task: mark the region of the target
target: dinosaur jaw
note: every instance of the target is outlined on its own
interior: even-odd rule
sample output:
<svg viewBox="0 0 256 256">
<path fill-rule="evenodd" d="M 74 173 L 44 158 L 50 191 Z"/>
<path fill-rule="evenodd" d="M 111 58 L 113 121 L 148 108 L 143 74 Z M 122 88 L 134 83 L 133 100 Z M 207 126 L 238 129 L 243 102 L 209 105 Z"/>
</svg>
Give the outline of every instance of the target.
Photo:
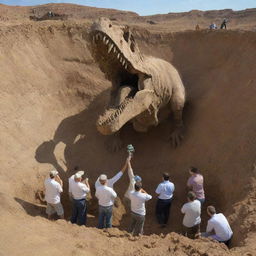
<svg viewBox="0 0 256 256">
<path fill-rule="evenodd" d="M 147 89 L 137 92 L 134 98 L 129 97 L 124 100 L 119 106 L 115 108 L 111 108 L 105 111 L 105 113 L 101 116 L 99 118 L 97 122 L 97 127 L 98 131 L 104 135 L 110 135 L 120 130 L 123 125 L 137 116 L 148 110 L 152 103 L 154 94 L 152 90 L 145 90 Z"/>
<path fill-rule="evenodd" d="M 112 83 L 112 100 L 110 103 L 111 107 L 101 116 L 99 118 L 96 125 L 99 132 L 106 136 L 116 132 L 126 123 L 147 110 L 151 103 L 152 103 L 153 91 L 142 88 L 139 88 L 139 78 L 147 75 L 141 61 L 141 56 L 139 55 L 135 58 L 139 58 L 139 60 L 135 59 L 135 62 L 129 55 L 128 51 L 123 51 L 119 48 L 118 43 L 116 43 L 104 32 L 98 30 L 94 30 L 90 33 L 92 42 L 92 50 L 93 56 L 100 68 L 104 73 L 107 79 L 109 79 Z"/>
</svg>

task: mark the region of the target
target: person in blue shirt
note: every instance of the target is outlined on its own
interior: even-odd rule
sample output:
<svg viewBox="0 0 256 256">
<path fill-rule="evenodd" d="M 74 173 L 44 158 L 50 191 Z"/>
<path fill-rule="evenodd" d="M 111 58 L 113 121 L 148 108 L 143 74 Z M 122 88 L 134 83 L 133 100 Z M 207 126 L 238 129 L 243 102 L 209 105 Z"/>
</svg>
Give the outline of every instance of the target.
<svg viewBox="0 0 256 256">
<path fill-rule="evenodd" d="M 170 181 L 169 173 L 163 173 L 163 178 L 162 176 L 163 181 L 159 184 L 155 192 L 156 192 L 158 198 L 156 206 L 156 215 L 158 222 L 161 226 L 161 227 L 165 227 L 167 223 L 169 218 L 169 214 L 173 198 L 173 195 L 175 188 L 174 184 Z"/>
</svg>

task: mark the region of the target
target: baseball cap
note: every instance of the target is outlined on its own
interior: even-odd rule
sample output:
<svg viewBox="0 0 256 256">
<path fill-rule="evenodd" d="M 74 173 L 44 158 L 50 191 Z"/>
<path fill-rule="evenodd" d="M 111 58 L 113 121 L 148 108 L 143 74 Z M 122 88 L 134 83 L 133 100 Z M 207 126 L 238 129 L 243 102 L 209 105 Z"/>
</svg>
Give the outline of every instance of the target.
<svg viewBox="0 0 256 256">
<path fill-rule="evenodd" d="M 142 178 L 140 176 L 136 175 L 135 174 L 134 179 L 136 182 L 141 182 L 142 180 Z"/>
<path fill-rule="evenodd" d="M 58 175 L 58 171 L 56 170 L 51 170 L 50 172 L 50 176 L 54 177 Z"/>
<path fill-rule="evenodd" d="M 81 173 L 77 172 L 74 177 L 76 179 L 80 179 L 82 177 Z"/>
<path fill-rule="evenodd" d="M 107 175 L 103 174 L 99 176 L 99 180 L 105 181 L 106 179 L 107 181 Z"/>
<path fill-rule="evenodd" d="M 75 173 L 78 174 L 82 176 L 84 175 L 84 171 L 79 171 Z"/>
</svg>

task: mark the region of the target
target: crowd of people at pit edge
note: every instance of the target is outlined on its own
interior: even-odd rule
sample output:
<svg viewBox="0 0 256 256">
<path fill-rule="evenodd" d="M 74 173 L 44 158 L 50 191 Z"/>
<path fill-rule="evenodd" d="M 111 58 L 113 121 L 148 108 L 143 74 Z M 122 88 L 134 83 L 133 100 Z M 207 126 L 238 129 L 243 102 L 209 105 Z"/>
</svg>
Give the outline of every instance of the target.
<svg viewBox="0 0 256 256">
<path fill-rule="evenodd" d="M 130 202 L 131 214 L 131 223 L 129 228 L 129 232 L 136 236 L 143 234 L 143 230 L 146 214 L 146 210 L 145 203 L 153 198 L 142 188 L 142 179 L 139 175 L 134 175 L 131 163 L 131 154 L 130 154 L 120 172 L 110 179 L 104 174 L 100 175 L 95 183 L 95 187 L 96 191 L 95 195 L 98 200 L 98 229 L 107 229 L 112 227 L 112 217 L 113 205 L 117 195 L 113 188 L 114 184 L 119 180 L 127 169 L 130 182 L 124 197 Z M 190 177 L 187 182 L 187 186 L 189 190 L 187 194 L 187 202 L 181 207 L 181 213 L 184 214 L 183 223 L 183 235 L 193 239 L 201 236 L 205 237 L 209 237 L 222 243 L 224 243 L 228 246 L 232 237 L 233 233 L 226 217 L 221 213 L 217 213 L 214 206 L 207 206 L 207 213 L 210 217 L 207 225 L 206 232 L 200 234 L 201 214 L 201 208 L 205 201 L 205 196 L 203 184 L 203 177 L 197 168 L 191 167 L 189 170 Z M 85 171 L 78 171 L 69 178 L 69 193 L 72 204 L 72 215 L 70 221 L 79 225 L 86 225 L 87 213 L 87 198 L 90 191 L 90 185 L 87 178 L 82 181 L 82 177 Z M 169 214 L 173 199 L 175 188 L 174 184 L 170 180 L 170 175 L 164 172 L 162 176 L 162 181 L 155 190 L 157 198 L 156 209 L 156 218 L 161 227 L 166 227 L 169 218 Z M 59 218 L 64 218 L 64 213 L 59 194 L 63 192 L 63 182 L 60 178 L 56 170 L 52 170 L 45 182 L 45 199 L 47 203 L 46 213 L 47 213 L 49 220 L 56 211 Z"/>
</svg>

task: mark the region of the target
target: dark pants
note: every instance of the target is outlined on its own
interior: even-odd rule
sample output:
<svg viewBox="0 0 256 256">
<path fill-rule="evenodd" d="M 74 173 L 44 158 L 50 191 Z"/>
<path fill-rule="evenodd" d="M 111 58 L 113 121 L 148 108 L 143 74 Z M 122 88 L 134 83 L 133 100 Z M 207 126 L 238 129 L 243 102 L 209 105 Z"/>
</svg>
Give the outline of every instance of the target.
<svg viewBox="0 0 256 256">
<path fill-rule="evenodd" d="M 228 28 L 226 27 L 226 23 L 222 23 L 221 25 L 221 29 L 222 29 L 226 28 L 224 29 Z"/>
<path fill-rule="evenodd" d="M 201 207 L 202 207 L 205 201 L 205 198 L 199 199 L 198 197 L 197 200 L 200 201 L 201 205 Z"/>
<path fill-rule="evenodd" d="M 198 224 L 192 227 L 189 227 L 183 226 L 183 235 L 189 238 L 194 239 L 199 237 L 200 231 L 200 224 Z"/>
<path fill-rule="evenodd" d="M 167 224 L 169 217 L 170 208 L 172 203 L 172 199 L 159 199 L 157 200 L 156 209 L 156 215 L 158 222 L 158 223 L 163 225 Z"/>
<path fill-rule="evenodd" d="M 143 234 L 143 230 L 145 219 L 145 215 L 135 214 L 137 213 L 131 212 L 131 223 L 129 232 L 133 234 L 134 236 L 138 236 L 139 234 Z"/>
<path fill-rule="evenodd" d="M 87 214 L 86 200 L 85 199 L 81 199 L 79 200 L 73 199 L 72 215 L 70 220 L 72 224 L 73 223 L 77 223 L 79 225 L 84 225 L 86 224 Z"/>
<path fill-rule="evenodd" d="M 113 206 L 106 206 L 108 207 L 100 206 L 99 204 L 99 211 L 98 228 L 100 229 L 107 228 L 111 228 L 112 226 L 112 216 Z"/>
</svg>

